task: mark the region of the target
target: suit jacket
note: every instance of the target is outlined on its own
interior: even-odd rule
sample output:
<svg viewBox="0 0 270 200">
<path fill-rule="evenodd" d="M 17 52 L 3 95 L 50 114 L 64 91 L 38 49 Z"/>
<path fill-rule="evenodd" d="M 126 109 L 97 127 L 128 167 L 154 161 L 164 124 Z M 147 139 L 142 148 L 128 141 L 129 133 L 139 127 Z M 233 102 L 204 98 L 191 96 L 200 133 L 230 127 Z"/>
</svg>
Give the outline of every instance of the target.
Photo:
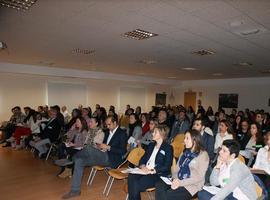
<svg viewBox="0 0 270 200">
<path fill-rule="evenodd" d="M 126 152 L 127 148 L 127 135 L 125 131 L 118 127 L 116 131 L 112 137 L 108 145 L 111 147 L 109 152 L 108 153 L 109 160 L 112 168 L 116 168 L 123 162 L 124 156 Z M 106 145 L 109 134 L 109 131 L 106 131 L 105 134 L 103 142 L 104 143 L 105 143 Z"/>
<path fill-rule="evenodd" d="M 207 151 L 208 155 L 211 161 L 212 160 L 213 160 L 215 156 L 214 153 L 214 138 L 213 136 L 208 134 L 208 133 L 204 131 L 203 135 L 202 136 L 202 142 L 206 151 Z"/>
<path fill-rule="evenodd" d="M 170 174 L 171 170 L 172 163 L 173 159 L 173 147 L 165 142 L 163 142 L 160 147 L 160 149 L 159 149 L 155 159 L 155 166 L 156 174 L 160 176 L 167 176 Z M 156 144 L 154 143 L 150 143 L 144 155 L 141 159 L 140 161 L 140 165 L 146 165 L 151 156 Z"/>
<path fill-rule="evenodd" d="M 57 119 L 56 117 L 55 119 L 53 119 L 47 123 L 44 129 L 40 134 L 41 139 L 44 139 L 49 138 L 51 142 L 55 142 L 58 138 L 61 130 L 61 126 L 58 120 Z"/>
</svg>

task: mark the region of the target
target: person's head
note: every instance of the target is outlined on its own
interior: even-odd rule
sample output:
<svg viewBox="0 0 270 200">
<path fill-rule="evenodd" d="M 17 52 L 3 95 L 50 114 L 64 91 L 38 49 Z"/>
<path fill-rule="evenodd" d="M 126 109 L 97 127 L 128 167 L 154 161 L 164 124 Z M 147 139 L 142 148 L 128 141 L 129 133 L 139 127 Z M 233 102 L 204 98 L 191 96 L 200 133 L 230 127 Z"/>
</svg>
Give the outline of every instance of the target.
<svg viewBox="0 0 270 200">
<path fill-rule="evenodd" d="M 259 123 L 260 125 L 262 123 L 263 119 L 262 114 L 261 113 L 257 113 L 255 117 L 255 122 Z"/>
<path fill-rule="evenodd" d="M 118 125 L 118 120 L 116 116 L 109 116 L 108 118 L 107 116 L 105 123 L 106 123 L 106 127 L 111 131 L 113 131 Z"/>
<path fill-rule="evenodd" d="M 90 112 L 88 108 L 83 108 L 82 111 L 82 116 L 85 117 L 90 117 Z"/>
<path fill-rule="evenodd" d="M 126 110 L 129 110 L 130 109 L 130 105 L 128 105 L 130 104 L 126 105 Z"/>
<path fill-rule="evenodd" d="M 73 109 L 71 114 L 72 116 L 72 118 L 76 118 L 81 116 L 81 111 L 79 109 L 75 108 L 76 109 Z"/>
<path fill-rule="evenodd" d="M 109 110 L 108 115 L 109 116 L 115 115 L 116 114 L 113 110 Z"/>
<path fill-rule="evenodd" d="M 158 116 L 158 120 L 159 122 L 163 122 L 167 120 L 167 112 L 163 109 L 159 111 Z"/>
<path fill-rule="evenodd" d="M 111 111 L 115 112 L 115 108 L 112 104 L 111 106 L 110 104 L 109 111 Z"/>
<path fill-rule="evenodd" d="M 185 149 L 189 149 L 193 152 L 197 152 L 198 153 L 202 150 L 204 149 L 202 143 L 202 138 L 200 132 L 196 130 L 189 130 L 191 131 L 186 131 L 185 134 L 184 141 Z"/>
<path fill-rule="evenodd" d="M 39 113 L 43 112 L 43 106 L 38 106 L 37 110 Z"/>
<path fill-rule="evenodd" d="M 266 146 L 267 144 L 270 150 L 270 131 L 268 132 L 267 132 L 264 138 L 265 140 L 264 139 L 265 144 Z"/>
<path fill-rule="evenodd" d="M 237 112 L 237 110 L 236 109 L 232 109 L 232 115 L 236 116 Z"/>
<path fill-rule="evenodd" d="M 90 120 L 89 124 L 89 128 L 94 129 L 98 127 L 100 125 L 99 122 L 98 118 L 94 117 L 91 117 Z"/>
<path fill-rule="evenodd" d="M 144 123 L 148 122 L 148 114 L 146 113 L 142 113 L 141 115 L 141 119 L 142 123 Z"/>
<path fill-rule="evenodd" d="M 77 117 L 75 124 L 75 128 L 81 132 L 85 130 L 87 131 L 88 130 L 88 126 L 86 121 L 83 117 L 79 117 L 78 119 Z"/>
<path fill-rule="evenodd" d="M 262 142 L 263 138 L 262 140 L 261 128 L 260 124 L 256 123 L 252 123 L 250 127 L 250 135 L 256 138 L 256 141 Z"/>
<path fill-rule="evenodd" d="M 136 115 L 137 114 L 141 114 L 141 107 L 139 106 L 137 106 L 135 110 Z"/>
<path fill-rule="evenodd" d="M 57 113 L 60 113 L 61 111 L 60 107 L 57 105 L 55 105 L 51 107 L 55 110 L 56 110 Z"/>
<path fill-rule="evenodd" d="M 151 130 L 152 132 L 157 125 L 158 125 L 158 121 L 155 119 L 151 119 L 149 123 L 150 132 Z"/>
<path fill-rule="evenodd" d="M 223 133 L 227 132 L 232 133 L 230 131 L 231 127 L 230 123 L 226 120 L 221 120 L 219 125 L 219 129 L 221 133 Z"/>
<path fill-rule="evenodd" d="M 240 124 L 242 120 L 242 117 L 239 115 L 237 115 L 235 119 L 235 123 L 238 124 Z"/>
<path fill-rule="evenodd" d="M 234 159 L 238 157 L 240 150 L 240 146 L 238 142 L 232 139 L 228 140 L 223 141 L 223 143 L 219 152 L 219 157 L 223 162 L 228 163 Z"/>
<path fill-rule="evenodd" d="M 18 106 L 16 106 L 12 109 L 14 114 L 18 114 L 21 113 L 21 108 Z"/>
<path fill-rule="evenodd" d="M 179 120 L 184 120 L 186 115 L 186 110 L 183 108 L 179 110 Z"/>
<path fill-rule="evenodd" d="M 207 124 L 206 120 L 201 118 L 197 118 L 197 120 L 196 118 L 193 124 L 193 127 L 192 128 L 200 132 L 202 132 L 205 128 L 207 125 Z"/>
<path fill-rule="evenodd" d="M 67 109 L 67 107 L 66 106 L 62 106 L 61 110 L 63 111 L 61 112 L 65 112 Z"/>
<path fill-rule="evenodd" d="M 51 107 L 49 111 L 49 114 L 50 118 L 56 118 L 58 113 L 56 109 L 53 107 Z"/>
<path fill-rule="evenodd" d="M 98 104 L 95 105 L 96 110 L 100 109 L 101 106 Z"/>
<path fill-rule="evenodd" d="M 30 112 L 31 110 L 31 108 L 27 106 L 28 107 L 24 107 L 24 112 L 27 116 Z"/>
<path fill-rule="evenodd" d="M 36 119 L 38 120 L 42 120 L 42 114 L 39 112 L 37 112 L 36 115 Z"/>
<path fill-rule="evenodd" d="M 165 125 L 156 125 L 152 134 L 153 138 L 152 139 L 157 142 L 166 140 L 168 134 L 168 130 L 169 131 L 167 126 Z"/>
<path fill-rule="evenodd" d="M 138 121 L 137 115 L 134 113 L 133 113 L 129 115 L 129 124 L 136 124 Z"/>
<path fill-rule="evenodd" d="M 247 132 L 249 129 L 249 125 L 248 121 L 244 119 L 241 123 L 241 128 L 242 132 Z"/>
<path fill-rule="evenodd" d="M 224 112 L 222 111 L 220 111 L 218 117 L 219 121 L 221 121 L 227 118 L 226 117 L 226 116 Z"/>
</svg>

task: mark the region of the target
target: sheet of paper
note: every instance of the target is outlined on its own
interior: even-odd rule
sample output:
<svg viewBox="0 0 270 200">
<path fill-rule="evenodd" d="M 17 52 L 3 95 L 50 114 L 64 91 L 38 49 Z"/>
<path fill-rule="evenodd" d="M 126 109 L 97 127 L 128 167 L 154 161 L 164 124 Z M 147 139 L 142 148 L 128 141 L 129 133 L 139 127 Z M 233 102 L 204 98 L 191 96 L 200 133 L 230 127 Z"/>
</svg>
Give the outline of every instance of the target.
<svg viewBox="0 0 270 200">
<path fill-rule="evenodd" d="M 168 185 L 172 185 L 172 179 L 167 177 L 164 177 L 160 176 L 161 179 Z"/>
<path fill-rule="evenodd" d="M 145 175 L 147 174 L 140 169 L 138 168 L 130 168 L 122 171 L 120 172 L 125 173 L 138 174 Z"/>
<path fill-rule="evenodd" d="M 128 141 L 128 144 L 132 144 L 136 143 L 135 140 L 135 138 L 131 136 Z"/>
<path fill-rule="evenodd" d="M 222 189 L 215 186 L 203 186 L 203 189 L 214 195 L 218 193 L 218 192 Z"/>
</svg>

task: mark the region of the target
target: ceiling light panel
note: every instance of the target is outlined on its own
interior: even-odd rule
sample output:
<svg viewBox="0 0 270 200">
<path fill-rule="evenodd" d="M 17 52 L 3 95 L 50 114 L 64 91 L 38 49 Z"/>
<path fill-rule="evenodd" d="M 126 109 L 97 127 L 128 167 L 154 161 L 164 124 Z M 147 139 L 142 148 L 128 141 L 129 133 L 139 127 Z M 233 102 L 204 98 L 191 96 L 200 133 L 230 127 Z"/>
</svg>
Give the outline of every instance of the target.
<svg viewBox="0 0 270 200">
<path fill-rule="evenodd" d="M 138 40 L 142 40 L 151 38 L 152 37 L 158 36 L 158 34 L 149 32 L 141 29 L 135 29 L 135 30 L 128 32 L 124 33 L 124 37 L 125 35 L 126 37 Z"/>
<path fill-rule="evenodd" d="M 95 50 L 88 49 L 84 49 L 76 48 L 77 49 L 73 49 L 71 52 L 74 54 L 79 54 L 88 55 L 96 53 L 95 52 Z"/>
<path fill-rule="evenodd" d="M 193 51 L 192 54 L 200 55 L 201 56 L 210 55 L 214 55 L 216 52 L 212 50 L 208 49 L 201 49 L 203 50 Z"/>
<path fill-rule="evenodd" d="M 27 10 L 35 4 L 37 0 L 0 0 L 0 5 L 1 7 L 5 7 L 14 9 L 22 11 L 26 11 Z"/>
</svg>

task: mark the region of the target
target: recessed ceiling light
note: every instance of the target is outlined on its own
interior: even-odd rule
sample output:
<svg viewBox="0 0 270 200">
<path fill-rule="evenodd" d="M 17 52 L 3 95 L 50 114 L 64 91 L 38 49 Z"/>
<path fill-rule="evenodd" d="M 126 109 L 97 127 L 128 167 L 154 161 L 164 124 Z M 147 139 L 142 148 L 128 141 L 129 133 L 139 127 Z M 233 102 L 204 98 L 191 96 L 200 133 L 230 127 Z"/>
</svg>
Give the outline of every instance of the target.
<svg viewBox="0 0 270 200">
<path fill-rule="evenodd" d="M 220 73 L 214 73 L 211 75 L 216 76 L 222 76 L 224 74 Z"/>
<path fill-rule="evenodd" d="M 155 36 L 158 36 L 158 34 L 149 32 L 141 29 L 135 29 L 135 30 L 128 32 L 124 33 L 124 36 L 134 39 L 139 40 L 147 39 Z"/>
<path fill-rule="evenodd" d="M 194 71 L 198 69 L 190 67 L 189 67 L 185 67 L 187 68 L 182 68 L 182 70 L 190 71 Z"/>
<path fill-rule="evenodd" d="M 149 65 L 151 64 L 155 64 L 158 62 L 155 60 L 148 60 L 144 59 L 146 60 L 142 60 L 138 62 Z"/>
<path fill-rule="evenodd" d="M 262 30 L 255 28 L 257 29 L 252 29 L 241 31 L 240 34 L 244 36 L 251 35 L 253 35 L 258 33 Z"/>
<path fill-rule="evenodd" d="M 248 62 L 238 62 L 240 63 L 236 63 L 233 65 L 239 66 L 248 67 L 254 65 L 252 63 Z"/>
<path fill-rule="evenodd" d="M 203 50 L 199 50 L 191 52 L 193 54 L 200 55 L 201 56 L 210 55 L 214 55 L 216 52 L 212 50 L 208 49 L 201 49 Z"/>
<path fill-rule="evenodd" d="M 166 78 L 172 79 L 176 79 L 178 77 L 173 76 L 170 76 Z"/>
<path fill-rule="evenodd" d="M 71 52 L 74 54 L 86 54 L 84 55 L 94 54 L 95 52 L 95 50 L 84 49 L 76 48 L 77 49 L 73 49 Z"/>
<path fill-rule="evenodd" d="M 33 6 L 34 2 L 35 4 L 37 0 L 1 0 L 0 3 L 1 3 L 0 6 L 4 7 L 11 8 L 18 10 L 24 11 L 28 10 L 31 6 Z"/>
</svg>

